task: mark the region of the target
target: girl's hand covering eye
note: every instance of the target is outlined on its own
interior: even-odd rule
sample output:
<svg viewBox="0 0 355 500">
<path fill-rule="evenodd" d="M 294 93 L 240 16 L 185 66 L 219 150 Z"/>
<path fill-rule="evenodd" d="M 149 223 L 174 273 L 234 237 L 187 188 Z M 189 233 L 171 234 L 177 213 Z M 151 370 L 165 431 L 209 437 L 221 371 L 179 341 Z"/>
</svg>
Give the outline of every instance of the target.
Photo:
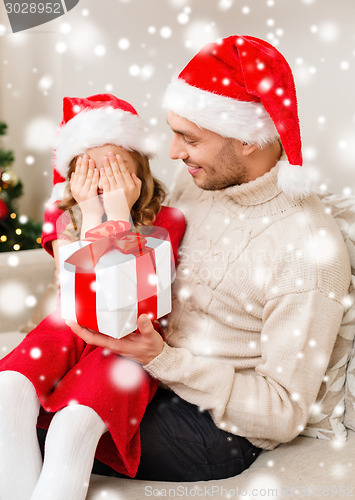
<svg viewBox="0 0 355 500">
<path fill-rule="evenodd" d="M 80 207 L 84 216 L 89 215 L 98 219 L 98 225 L 101 221 L 104 210 L 98 196 L 99 176 L 99 172 L 95 167 L 95 162 L 86 155 L 77 158 L 75 170 L 71 176 L 70 183 L 71 194 Z"/>
<path fill-rule="evenodd" d="M 103 197 L 105 209 L 108 219 L 117 220 L 128 220 L 130 211 L 140 195 L 142 182 L 134 173 L 130 173 L 120 155 L 114 155 L 110 152 L 103 160 L 103 166 L 100 171 L 100 184 L 103 190 Z"/>
</svg>

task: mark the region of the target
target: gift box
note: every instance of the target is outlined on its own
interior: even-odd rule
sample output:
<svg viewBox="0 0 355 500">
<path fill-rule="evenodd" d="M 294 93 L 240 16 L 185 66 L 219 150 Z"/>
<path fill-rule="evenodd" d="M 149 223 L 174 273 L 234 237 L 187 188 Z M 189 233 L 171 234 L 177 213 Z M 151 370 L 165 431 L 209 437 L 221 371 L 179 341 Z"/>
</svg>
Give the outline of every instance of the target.
<svg viewBox="0 0 355 500">
<path fill-rule="evenodd" d="M 147 313 L 153 321 L 169 313 L 171 309 L 172 251 L 167 231 L 161 228 L 151 228 L 152 236 L 142 235 L 125 230 L 125 224 L 131 224 L 110 221 L 99 226 L 85 235 L 85 239 L 59 247 L 60 266 L 61 314 L 63 319 L 71 319 L 83 326 L 116 338 L 120 338 L 136 330 L 139 314 Z"/>
</svg>

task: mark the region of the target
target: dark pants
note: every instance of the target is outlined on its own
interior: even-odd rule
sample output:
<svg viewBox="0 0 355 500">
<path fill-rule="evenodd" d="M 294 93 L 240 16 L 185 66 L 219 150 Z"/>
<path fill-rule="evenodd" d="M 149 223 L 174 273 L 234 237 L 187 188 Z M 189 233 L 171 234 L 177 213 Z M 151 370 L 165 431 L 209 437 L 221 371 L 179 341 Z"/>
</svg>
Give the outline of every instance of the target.
<svg viewBox="0 0 355 500">
<path fill-rule="evenodd" d="M 163 481 L 188 482 L 226 478 L 240 474 L 243 470 L 247 469 L 258 456 L 260 449 L 254 446 L 246 439 L 218 429 L 207 411 L 202 411 L 196 406 L 185 401 L 172 392 L 159 388 L 152 401 L 148 406 L 140 426 L 141 436 L 141 460 L 135 479 Z M 125 477 L 95 459 L 93 472 L 102 475 L 118 477 Z M 39 430 L 40 439 L 43 448 L 44 431 Z"/>
</svg>

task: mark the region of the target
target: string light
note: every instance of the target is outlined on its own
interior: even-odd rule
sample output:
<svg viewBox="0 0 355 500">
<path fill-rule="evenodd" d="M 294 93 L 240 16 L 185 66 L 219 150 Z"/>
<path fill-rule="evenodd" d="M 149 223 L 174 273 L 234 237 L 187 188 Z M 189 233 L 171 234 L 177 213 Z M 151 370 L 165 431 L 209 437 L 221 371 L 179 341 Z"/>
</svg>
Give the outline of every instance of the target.
<svg viewBox="0 0 355 500">
<path fill-rule="evenodd" d="M 11 151 L 6 151 L 0 146 L 0 196 L 5 195 L 5 197 L 0 199 L 1 210 L 0 218 L 1 225 L 3 220 L 5 227 L 0 227 L 0 252 L 16 251 L 29 249 L 39 247 L 40 243 L 39 237 L 41 233 L 42 223 L 30 220 L 26 216 L 18 214 L 15 203 L 13 205 L 13 200 L 20 197 L 23 193 L 23 186 L 16 172 L 8 166 L 15 160 Z M 6 133 L 6 124 L 0 120 L 0 137 Z M 35 160 L 34 156 L 28 155 L 25 160 L 27 164 L 33 164 Z"/>
</svg>

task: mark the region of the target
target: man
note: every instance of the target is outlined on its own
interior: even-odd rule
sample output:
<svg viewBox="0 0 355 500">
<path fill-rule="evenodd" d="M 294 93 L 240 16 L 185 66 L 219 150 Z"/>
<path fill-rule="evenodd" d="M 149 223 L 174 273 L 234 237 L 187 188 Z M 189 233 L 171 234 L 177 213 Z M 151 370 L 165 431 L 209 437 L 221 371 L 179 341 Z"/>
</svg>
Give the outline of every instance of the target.
<svg viewBox="0 0 355 500">
<path fill-rule="evenodd" d="M 89 343 L 101 345 L 138 362 L 167 389 L 161 389 L 150 404 L 141 425 L 142 459 L 137 478 L 183 481 L 205 480 L 233 476 L 249 466 L 261 449 L 271 449 L 296 437 L 305 427 L 326 370 L 343 314 L 342 298 L 347 294 L 350 282 L 350 263 L 343 240 L 331 216 L 327 215 L 319 199 L 310 189 L 316 177 L 302 165 L 301 145 L 295 88 L 291 70 L 282 55 L 266 41 L 247 36 L 232 36 L 203 48 L 169 86 L 165 97 L 168 123 L 173 132 L 170 157 L 183 160 L 187 167 L 172 196 L 172 204 L 184 211 L 187 222 L 173 293 L 173 307 L 164 342 L 147 317 L 141 316 L 138 322 L 140 332 L 120 340 L 108 339 L 71 323 L 72 329 Z"/>
</svg>

